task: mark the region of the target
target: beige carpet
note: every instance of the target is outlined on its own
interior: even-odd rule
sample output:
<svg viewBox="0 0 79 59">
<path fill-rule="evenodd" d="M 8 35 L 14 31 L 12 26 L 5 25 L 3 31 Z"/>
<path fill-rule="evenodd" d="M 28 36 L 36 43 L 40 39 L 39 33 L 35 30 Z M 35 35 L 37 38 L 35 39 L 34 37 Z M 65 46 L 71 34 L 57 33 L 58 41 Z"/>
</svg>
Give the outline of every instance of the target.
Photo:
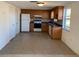
<svg viewBox="0 0 79 59">
<path fill-rule="evenodd" d="M 21 34 L 17 35 L 15 39 L 11 40 L 11 42 L 5 47 L 0 51 L 0 56 L 77 56 L 74 52 L 69 49 L 61 40 L 52 40 L 49 36 L 48 34 L 44 33 L 19 33 Z"/>
</svg>

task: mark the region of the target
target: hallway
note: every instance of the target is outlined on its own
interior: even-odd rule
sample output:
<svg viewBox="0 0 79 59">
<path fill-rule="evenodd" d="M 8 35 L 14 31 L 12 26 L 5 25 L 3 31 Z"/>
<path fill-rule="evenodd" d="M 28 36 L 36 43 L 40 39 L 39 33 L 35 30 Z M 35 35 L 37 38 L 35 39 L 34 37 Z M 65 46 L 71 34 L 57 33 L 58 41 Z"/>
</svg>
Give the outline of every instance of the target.
<svg viewBox="0 0 79 59">
<path fill-rule="evenodd" d="M 21 33 L 18 35 L 12 40 L 11 41 L 9 44 L 0 51 L 0 56 L 12 56 L 10 55 L 14 56 L 12 55 L 17 56 L 78 56 L 68 48 L 62 41 L 58 40 L 51 40 L 51 39 L 48 34 L 44 33 L 39 33 L 41 32 L 37 33 L 36 32 L 34 33 Z"/>
</svg>

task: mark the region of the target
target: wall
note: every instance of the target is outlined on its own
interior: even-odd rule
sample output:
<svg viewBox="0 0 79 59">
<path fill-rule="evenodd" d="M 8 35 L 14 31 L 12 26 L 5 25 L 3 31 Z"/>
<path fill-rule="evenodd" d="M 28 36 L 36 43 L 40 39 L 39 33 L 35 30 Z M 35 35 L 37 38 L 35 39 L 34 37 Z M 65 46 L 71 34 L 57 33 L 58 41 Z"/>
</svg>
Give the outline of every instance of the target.
<svg viewBox="0 0 79 59">
<path fill-rule="evenodd" d="M 16 8 L 16 18 L 17 16 L 16 20 L 17 18 L 16 23 L 16 33 L 18 34 L 20 31 L 20 14 L 21 12 L 19 8 Z"/>
<path fill-rule="evenodd" d="M 21 13 L 24 13 L 31 14 L 31 19 L 35 18 L 34 17 L 34 15 L 42 15 L 42 18 L 47 19 L 49 19 L 49 10 L 37 10 L 25 9 L 21 9 Z"/>
<path fill-rule="evenodd" d="M 18 16 L 17 14 L 20 14 L 15 12 L 18 12 L 16 11 L 16 7 L 5 2 L 0 2 L 0 49 L 1 49 L 6 46 L 6 45 L 10 40 L 16 36 L 16 32 L 17 33 L 20 31 L 16 28 L 19 26 L 16 26 L 20 24 L 18 23 L 16 22 L 19 22 L 18 19 L 19 21 Z"/>
<path fill-rule="evenodd" d="M 9 30 L 9 25 L 8 27 L 9 23 L 9 19 L 8 21 L 9 18 L 8 17 L 9 15 L 7 11 L 9 10 L 8 7 L 7 5 L 6 7 L 6 3 L 0 2 L 0 50 L 5 44 L 6 46 L 6 42 L 7 44 L 9 40 L 8 41 L 9 37 L 9 32 L 8 34 Z"/>
<path fill-rule="evenodd" d="M 68 4 L 64 7 L 68 8 L 66 7 L 71 8 L 71 15 L 70 24 L 71 22 L 70 27 L 70 31 L 67 31 L 63 30 L 62 33 L 62 41 L 70 47 L 73 51 L 79 55 L 79 25 L 78 27 L 79 23 L 79 2 L 75 2 L 71 4 Z"/>
</svg>

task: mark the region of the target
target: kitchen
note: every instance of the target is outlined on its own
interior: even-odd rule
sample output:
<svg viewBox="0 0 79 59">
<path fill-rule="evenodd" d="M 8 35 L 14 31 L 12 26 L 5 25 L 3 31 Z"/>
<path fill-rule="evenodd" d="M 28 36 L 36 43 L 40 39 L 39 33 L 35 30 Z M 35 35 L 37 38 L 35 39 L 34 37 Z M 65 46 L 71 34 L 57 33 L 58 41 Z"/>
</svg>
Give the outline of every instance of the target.
<svg viewBox="0 0 79 59">
<path fill-rule="evenodd" d="M 79 50 L 78 46 L 79 40 L 78 42 L 79 37 L 78 34 L 79 28 L 77 27 L 79 23 L 78 24 L 79 20 L 78 21 L 79 17 L 79 12 L 78 14 L 79 8 L 78 9 L 79 3 L 75 2 L 63 2 L 65 1 L 59 2 L 60 1 L 56 2 L 52 1 L 53 2 L 48 1 L 44 1 L 42 4 L 45 4 L 43 6 L 38 6 L 38 5 L 37 1 L 33 1 L 33 2 L 30 1 L 26 2 L 24 1 L 20 2 L 22 1 L 18 1 L 12 2 L 13 1 L 10 1 L 6 2 L 0 2 L 0 17 L 1 15 L 0 20 L 0 56 L 6 55 L 11 56 L 11 55 L 14 56 L 17 54 L 18 55 L 22 55 L 23 57 L 23 55 L 27 56 L 29 53 L 30 57 L 32 53 L 34 57 L 35 56 L 37 55 L 40 56 L 40 55 L 43 56 L 77 56 L 78 53 L 79 55 Z M 46 4 L 43 3 L 48 3 Z M 6 32 L 5 30 L 6 28 Z M 78 35 L 75 35 L 76 34 Z"/>
<path fill-rule="evenodd" d="M 64 11 L 64 6 L 57 6 L 49 10 L 33 10 L 33 9 L 21 9 L 21 17 L 23 14 L 30 14 L 29 18 L 30 17 L 29 25 L 28 25 L 29 31 L 23 31 L 21 30 L 21 32 L 45 32 L 45 33 L 48 33 L 49 35 L 52 39 L 61 39 L 61 36 L 62 34 L 61 33 L 62 33 L 63 10 Z M 21 21 L 23 20 L 21 19 Z M 22 30 L 22 27 L 21 27 Z M 22 24 L 21 25 L 22 26 Z M 22 17 L 21 18 L 22 18 Z M 22 23 L 22 22 L 21 23 Z M 24 24 L 24 23 L 23 23 Z M 27 29 L 27 28 L 26 29 Z"/>
</svg>

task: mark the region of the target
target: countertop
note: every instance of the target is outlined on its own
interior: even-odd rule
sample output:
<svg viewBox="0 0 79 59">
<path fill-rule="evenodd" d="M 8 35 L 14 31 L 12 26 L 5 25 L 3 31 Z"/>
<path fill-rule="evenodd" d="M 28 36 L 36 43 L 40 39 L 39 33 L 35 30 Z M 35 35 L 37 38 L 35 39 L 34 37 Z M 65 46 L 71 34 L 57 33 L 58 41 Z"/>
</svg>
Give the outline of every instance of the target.
<svg viewBox="0 0 79 59">
<path fill-rule="evenodd" d="M 40 21 L 43 23 L 49 23 L 49 21 Z M 34 23 L 34 21 L 30 21 L 30 23 Z"/>
<path fill-rule="evenodd" d="M 59 22 L 52 22 L 46 21 L 42 21 L 42 23 L 46 23 L 50 25 L 51 26 L 55 26 L 53 25 L 57 26 L 62 27 L 62 22 L 58 21 Z M 32 23 L 34 23 L 34 21 L 29 22 Z"/>
<path fill-rule="evenodd" d="M 62 21 L 56 21 L 58 22 L 51 21 L 50 20 L 49 25 L 54 26 L 54 25 L 57 26 L 62 27 Z"/>
</svg>

